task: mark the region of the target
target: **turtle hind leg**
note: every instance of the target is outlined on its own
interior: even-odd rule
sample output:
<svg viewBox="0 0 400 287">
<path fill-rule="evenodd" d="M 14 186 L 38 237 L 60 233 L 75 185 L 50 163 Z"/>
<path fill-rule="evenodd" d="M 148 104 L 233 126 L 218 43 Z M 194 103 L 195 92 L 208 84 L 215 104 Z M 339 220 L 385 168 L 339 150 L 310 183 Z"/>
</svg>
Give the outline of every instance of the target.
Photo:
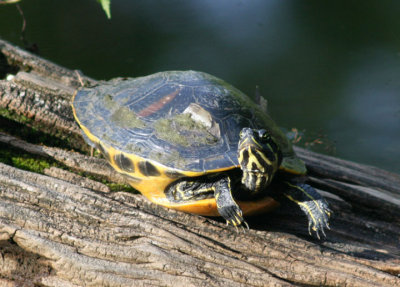
<svg viewBox="0 0 400 287">
<path fill-rule="evenodd" d="M 171 184 L 165 191 L 166 196 L 171 202 L 178 203 L 182 203 L 191 201 L 193 202 L 207 198 L 215 197 L 218 213 L 226 220 L 227 224 L 233 225 L 236 229 L 239 226 L 244 226 L 248 227 L 247 223 L 244 220 L 242 211 L 239 206 L 235 201 L 232 195 L 230 181 L 230 177 L 226 175 L 221 175 L 219 176 L 209 176 L 194 178 L 183 178 Z"/>
<path fill-rule="evenodd" d="M 299 206 L 303 213 L 307 216 L 308 220 L 308 229 L 310 236 L 313 230 L 318 238 L 320 240 L 320 231 L 326 238 L 325 228 L 329 229 L 329 219 L 332 213 L 326 201 L 314 188 L 307 184 L 299 183 L 285 182 L 285 189 L 283 195 L 289 200 Z"/>
<path fill-rule="evenodd" d="M 193 201 L 214 197 L 214 192 L 213 183 L 201 180 L 193 180 L 184 178 L 175 182 L 166 189 L 165 193 L 167 197 L 171 202 L 178 203 Z"/>
</svg>

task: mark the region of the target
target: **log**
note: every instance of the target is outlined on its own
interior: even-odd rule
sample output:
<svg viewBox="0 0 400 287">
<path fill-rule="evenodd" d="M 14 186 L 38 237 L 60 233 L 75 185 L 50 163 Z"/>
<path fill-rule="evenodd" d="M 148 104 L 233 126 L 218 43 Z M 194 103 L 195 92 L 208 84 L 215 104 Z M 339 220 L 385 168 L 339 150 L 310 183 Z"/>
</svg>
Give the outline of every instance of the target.
<svg viewBox="0 0 400 287">
<path fill-rule="evenodd" d="M 11 286 L 304 286 L 400 286 L 400 176 L 377 168 L 358 164 L 296 148 L 296 152 L 306 163 L 309 170 L 308 182 L 317 188 L 327 199 L 333 212 L 327 237 L 320 240 L 308 234 L 306 219 L 300 212 L 289 207 L 282 207 L 268 214 L 246 218 L 250 226 L 249 230 L 239 232 L 224 223 L 221 218 L 209 218 L 168 209 L 150 203 L 139 194 L 122 191 L 111 191 L 97 180 L 124 183 L 124 179 L 114 172 L 102 158 L 89 156 L 87 147 L 72 116 L 70 100 L 74 90 L 85 84 L 97 82 L 77 72 L 66 69 L 0 40 L 0 62 L 7 63 L 5 70 L 0 71 L 0 104 L 2 127 L 0 145 L 3 150 L 12 150 L 57 163 L 57 167 L 46 168 L 42 173 L 20 169 L 8 163 L 0 163 L 0 285 Z M 61 141 L 62 145 L 54 146 L 33 140 L 31 136 L 25 136 L 6 126 L 17 123 L 34 133 L 41 132 Z"/>
</svg>

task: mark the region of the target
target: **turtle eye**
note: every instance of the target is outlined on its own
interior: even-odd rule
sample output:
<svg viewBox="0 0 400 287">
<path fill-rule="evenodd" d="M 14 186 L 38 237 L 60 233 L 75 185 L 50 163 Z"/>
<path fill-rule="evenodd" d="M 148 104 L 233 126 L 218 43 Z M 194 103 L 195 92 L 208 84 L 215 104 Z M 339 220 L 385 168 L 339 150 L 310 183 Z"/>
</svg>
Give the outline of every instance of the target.
<svg viewBox="0 0 400 287">
<path fill-rule="evenodd" d="M 260 139 L 264 140 L 268 140 L 270 139 L 270 135 L 269 134 L 266 130 L 262 129 L 258 131 L 259 137 Z"/>
</svg>

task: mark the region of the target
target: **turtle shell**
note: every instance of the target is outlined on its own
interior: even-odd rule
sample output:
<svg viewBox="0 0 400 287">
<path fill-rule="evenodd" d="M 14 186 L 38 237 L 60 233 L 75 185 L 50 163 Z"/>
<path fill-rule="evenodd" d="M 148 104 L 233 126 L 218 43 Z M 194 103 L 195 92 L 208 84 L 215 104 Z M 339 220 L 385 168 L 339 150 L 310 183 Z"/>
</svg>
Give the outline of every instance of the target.
<svg viewBox="0 0 400 287">
<path fill-rule="evenodd" d="M 279 146 L 283 154 L 282 170 L 298 174 L 306 173 L 304 163 L 296 156 L 289 141 L 272 119 L 243 93 L 224 81 L 205 73 L 193 71 L 169 71 L 138 78 L 113 80 L 90 88 L 84 88 L 76 93 L 72 104 L 75 117 L 83 131 L 88 142 L 102 151 L 111 164 L 118 171 L 129 176 L 131 184 L 154 201 L 154 189 L 163 189 L 172 181 L 183 176 L 195 176 L 227 170 L 238 167 L 237 146 L 241 129 L 247 127 L 268 130 Z M 152 184 L 148 180 L 145 188 L 139 182 L 145 177 L 152 177 Z M 159 181 L 153 181 L 157 176 Z"/>
</svg>

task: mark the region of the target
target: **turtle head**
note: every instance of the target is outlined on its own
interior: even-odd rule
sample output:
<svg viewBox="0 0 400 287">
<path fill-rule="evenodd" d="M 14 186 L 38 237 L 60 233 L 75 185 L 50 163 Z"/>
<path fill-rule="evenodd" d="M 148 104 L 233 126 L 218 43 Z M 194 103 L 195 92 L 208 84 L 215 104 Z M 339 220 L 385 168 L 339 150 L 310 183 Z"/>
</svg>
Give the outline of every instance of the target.
<svg viewBox="0 0 400 287">
<path fill-rule="evenodd" d="M 269 133 L 269 132 L 264 129 L 259 129 L 243 128 L 240 133 L 240 139 L 238 145 L 238 159 L 242 173 L 242 183 L 247 189 L 253 193 L 257 193 L 270 184 L 271 181 L 275 173 L 278 169 L 282 160 L 282 154 L 278 146 Z"/>
</svg>

